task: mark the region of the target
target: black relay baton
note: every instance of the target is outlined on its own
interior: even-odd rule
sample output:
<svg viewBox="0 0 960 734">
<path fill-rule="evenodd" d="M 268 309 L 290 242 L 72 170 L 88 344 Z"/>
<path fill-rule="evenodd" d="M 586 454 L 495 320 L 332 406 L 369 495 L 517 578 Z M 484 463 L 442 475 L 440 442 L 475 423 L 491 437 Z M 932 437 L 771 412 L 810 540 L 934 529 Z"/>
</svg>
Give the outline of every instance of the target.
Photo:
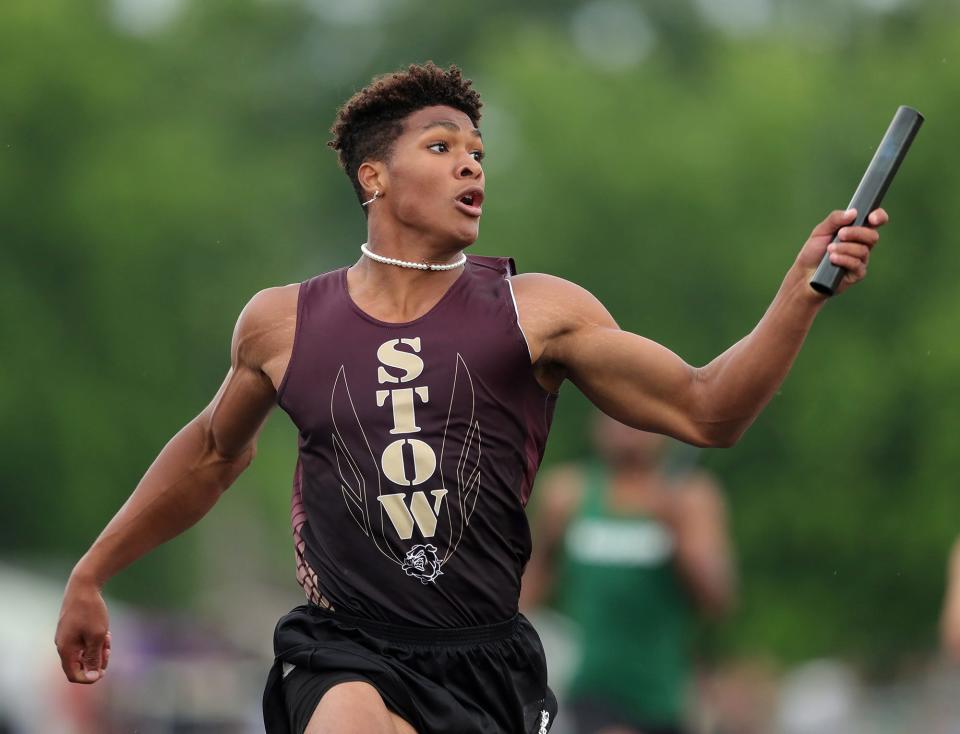
<svg viewBox="0 0 960 734">
<path fill-rule="evenodd" d="M 856 208 L 857 216 L 851 226 L 862 226 L 871 212 L 878 207 L 924 119 L 922 114 L 908 106 L 900 105 L 847 208 Z M 810 283 L 812 289 L 831 297 L 845 273 L 844 269 L 829 262 L 829 253 L 825 253 Z"/>
</svg>

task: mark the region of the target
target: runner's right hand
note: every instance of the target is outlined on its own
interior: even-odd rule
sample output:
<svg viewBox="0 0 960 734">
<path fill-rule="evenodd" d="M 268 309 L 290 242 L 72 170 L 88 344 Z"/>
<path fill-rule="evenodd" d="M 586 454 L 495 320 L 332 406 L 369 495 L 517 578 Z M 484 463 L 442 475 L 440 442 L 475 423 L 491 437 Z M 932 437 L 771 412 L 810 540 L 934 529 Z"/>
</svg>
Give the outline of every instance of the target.
<svg viewBox="0 0 960 734">
<path fill-rule="evenodd" d="M 94 683 L 101 679 L 105 673 L 109 661 L 111 644 L 108 611 L 99 589 L 94 583 L 71 577 L 65 592 L 55 637 L 55 642 L 66 677 L 71 682 L 87 684 Z"/>
</svg>

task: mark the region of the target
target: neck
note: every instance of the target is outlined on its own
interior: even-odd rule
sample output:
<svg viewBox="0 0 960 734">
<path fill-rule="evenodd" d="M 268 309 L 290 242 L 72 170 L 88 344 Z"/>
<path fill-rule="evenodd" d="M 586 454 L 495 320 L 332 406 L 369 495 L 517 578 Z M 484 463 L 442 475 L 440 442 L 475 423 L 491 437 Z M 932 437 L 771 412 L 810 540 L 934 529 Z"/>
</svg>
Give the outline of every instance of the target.
<svg viewBox="0 0 960 734">
<path fill-rule="evenodd" d="M 372 216 L 368 222 L 367 241 L 368 249 L 378 255 L 408 262 L 443 265 L 457 261 L 465 247 L 464 243 L 445 238 L 441 239 L 435 235 L 421 230 L 414 230 L 402 227 L 394 221 L 385 221 L 379 217 Z M 402 269 L 395 266 L 374 263 L 380 266 L 395 269 Z"/>
<path fill-rule="evenodd" d="M 356 263 L 348 271 L 355 280 L 364 282 L 371 287 L 382 288 L 389 291 L 402 291 L 408 288 L 424 290 L 429 289 L 433 283 L 440 286 L 451 283 L 457 279 L 463 270 L 462 267 L 440 271 L 416 269 L 381 263 L 361 254 Z M 371 243 L 368 248 L 379 255 L 383 253 Z M 425 260 L 411 260 L 411 262 L 429 262 Z M 403 259 L 395 255 L 388 256 Z"/>
<path fill-rule="evenodd" d="M 438 264 L 426 262 L 418 262 L 392 258 L 381 255 L 374 252 L 369 248 L 367 243 L 361 244 L 361 251 L 363 255 L 372 261 L 385 265 L 393 266 L 408 269 L 426 271 L 447 271 L 463 267 L 467 261 L 466 256 L 462 252 L 456 259 L 451 262 L 443 264 Z"/>
<path fill-rule="evenodd" d="M 389 322 L 403 322 L 412 321 L 430 310 L 464 271 L 464 267 L 443 271 L 428 271 L 411 269 L 378 263 L 362 255 L 357 263 L 347 270 L 347 285 L 351 297 L 362 310 L 381 320 Z"/>
</svg>

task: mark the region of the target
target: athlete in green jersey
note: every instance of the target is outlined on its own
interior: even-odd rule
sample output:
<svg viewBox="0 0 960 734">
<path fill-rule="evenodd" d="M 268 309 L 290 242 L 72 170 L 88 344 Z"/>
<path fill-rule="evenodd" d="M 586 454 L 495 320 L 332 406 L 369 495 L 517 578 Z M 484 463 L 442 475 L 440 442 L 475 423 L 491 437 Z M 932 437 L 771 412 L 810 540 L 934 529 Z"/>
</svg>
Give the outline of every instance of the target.
<svg viewBox="0 0 960 734">
<path fill-rule="evenodd" d="M 523 603 L 529 607 L 547 598 L 580 627 L 583 643 L 578 664 L 567 693 L 568 707 L 577 722 L 577 734 L 606 732 L 656 734 L 682 731 L 691 664 L 688 648 L 693 614 L 698 610 L 712 615 L 725 611 L 732 602 L 734 584 L 723 503 L 715 482 L 703 472 L 687 472 L 680 476 L 668 476 L 663 467 L 664 437 L 634 430 L 602 415 L 596 422 L 595 438 L 602 462 L 558 468 L 540 482 L 550 488 L 537 487 L 542 500 L 537 517 L 535 551 L 524 578 Z"/>
</svg>

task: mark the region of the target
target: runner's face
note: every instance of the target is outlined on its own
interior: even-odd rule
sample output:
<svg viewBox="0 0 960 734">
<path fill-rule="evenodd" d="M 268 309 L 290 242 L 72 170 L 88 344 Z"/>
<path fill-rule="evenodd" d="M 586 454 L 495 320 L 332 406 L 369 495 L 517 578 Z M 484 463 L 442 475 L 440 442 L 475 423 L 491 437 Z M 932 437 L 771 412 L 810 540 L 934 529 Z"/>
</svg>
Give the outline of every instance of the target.
<svg viewBox="0 0 960 734">
<path fill-rule="evenodd" d="M 478 236 L 485 181 L 482 166 L 483 146 L 479 131 L 464 112 L 445 106 L 434 106 L 414 111 L 404 121 L 404 131 L 395 142 L 386 166 L 389 186 L 384 200 L 393 216 L 406 226 L 436 236 L 452 239 L 464 247 L 473 243 Z"/>
</svg>

